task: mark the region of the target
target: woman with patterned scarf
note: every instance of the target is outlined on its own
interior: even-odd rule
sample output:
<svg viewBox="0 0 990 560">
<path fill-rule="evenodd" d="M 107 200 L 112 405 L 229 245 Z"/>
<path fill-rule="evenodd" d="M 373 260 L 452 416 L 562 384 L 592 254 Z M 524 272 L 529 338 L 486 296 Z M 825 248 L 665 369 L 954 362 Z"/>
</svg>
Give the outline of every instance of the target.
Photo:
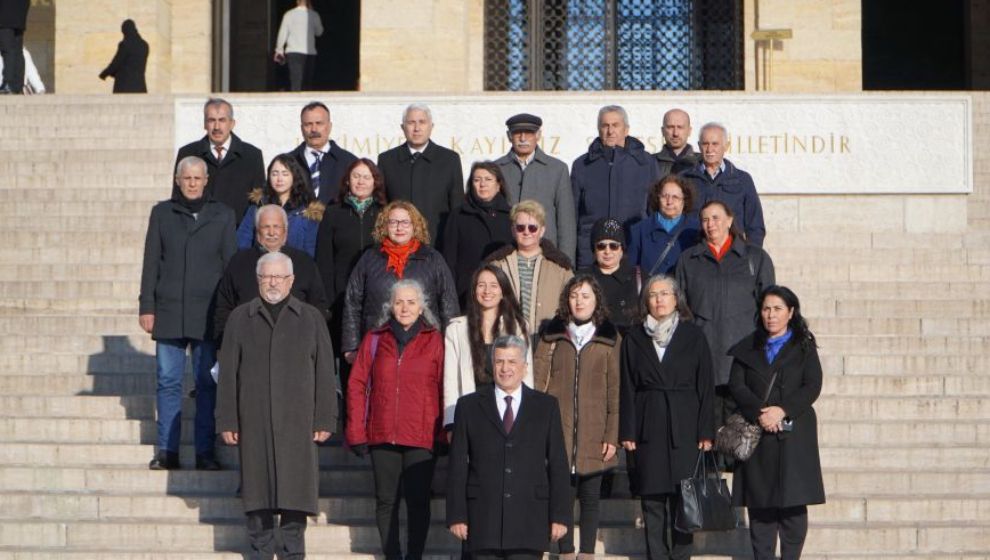
<svg viewBox="0 0 990 560">
<path fill-rule="evenodd" d="M 693 474 L 699 449 L 710 450 L 714 436 L 714 393 L 711 357 L 706 339 L 700 328 L 690 322 L 691 316 L 677 282 L 671 277 L 657 274 L 644 284 L 641 296 L 642 324 L 631 328 L 622 341 L 619 440 L 627 452 L 631 484 L 641 500 L 649 558 L 689 558 L 693 536 L 674 530 L 674 519 L 678 506 L 677 490 L 679 481 Z"/>
<path fill-rule="evenodd" d="M 356 350 L 366 332 L 377 325 L 376 321 L 384 303 L 388 300 L 391 287 L 400 279 L 415 279 L 423 287 L 430 310 L 444 328 L 451 319 L 460 314 L 453 278 L 443 256 L 429 245 L 430 239 L 426 221 L 413 204 L 407 201 L 392 201 L 382 210 L 376 221 L 373 234 L 376 243 L 365 250 L 355 266 L 348 281 L 344 297 L 341 349 L 347 363 L 353 363 Z"/>
</svg>

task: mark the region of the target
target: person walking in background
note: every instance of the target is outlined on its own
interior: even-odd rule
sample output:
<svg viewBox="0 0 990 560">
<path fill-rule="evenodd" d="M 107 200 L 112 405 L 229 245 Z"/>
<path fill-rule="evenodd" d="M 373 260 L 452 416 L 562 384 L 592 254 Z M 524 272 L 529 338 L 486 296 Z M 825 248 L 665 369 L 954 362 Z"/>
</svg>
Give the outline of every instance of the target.
<svg viewBox="0 0 990 560">
<path fill-rule="evenodd" d="M 118 45 L 117 51 L 111 62 L 99 75 L 100 79 L 104 80 L 108 77 L 114 77 L 113 93 L 147 93 L 145 74 L 149 50 L 148 43 L 141 37 L 133 20 L 127 19 L 122 23 L 121 28 L 124 38 Z"/>
<path fill-rule="evenodd" d="M 317 55 L 316 38 L 322 36 L 324 30 L 319 13 L 312 9 L 310 0 L 296 0 L 296 6 L 285 13 L 280 24 L 275 46 L 274 61 L 279 64 L 288 64 L 290 80 L 290 91 L 300 91 L 312 89 L 312 83 Z"/>
<path fill-rule="evenodd" d="M 27 14 L 30 7 L 30 0 L 3 0 L 0 4 L 0 55 L 3 61 L 3 79 L 0 83 L 0 94 L 22 93 L 24 83 L 25 61 L 23 49 L 23 38 L 26 27 Z"/>
</svg>

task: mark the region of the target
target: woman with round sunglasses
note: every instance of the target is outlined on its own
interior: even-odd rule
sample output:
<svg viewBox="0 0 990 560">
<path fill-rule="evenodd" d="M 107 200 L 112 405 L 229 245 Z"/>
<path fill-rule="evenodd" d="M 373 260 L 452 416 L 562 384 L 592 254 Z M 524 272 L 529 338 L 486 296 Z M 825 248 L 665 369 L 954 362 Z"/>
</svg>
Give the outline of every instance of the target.
<svg viewBox="0 0 990 560">
<path fill-rule="evenodd" d="M 545 211 L 542 205 L 532 200 L 523 200 L 513 206 L 510 215 L 513 227 L 513 245 L 500 249 L 489 256 L 488 261 L 499 267 L 508 275 L 514 292 L 519 300 L 531 336 L 535 336 L 543 325 L 553 317 L 556 311 L 555 304 L 564 285 L 573 275 L 571 262 L 568 257 L 551 242 L 543 238 L 545 231 Z"/>
<path fill-rule="evenodd" d="M 638 298 L 639 290 L 636 270 L 625 257 L 625 233 L 620 222 L 614 218 L 602 218 L 593 225 L 591 235 L 592 245 L 595 263 L 585 271 L 594 277 L 604 294 L 605 302 L 612 324 L 624 335 L 632 324 L 636 322 L 638 315 Z"/>
</svg>

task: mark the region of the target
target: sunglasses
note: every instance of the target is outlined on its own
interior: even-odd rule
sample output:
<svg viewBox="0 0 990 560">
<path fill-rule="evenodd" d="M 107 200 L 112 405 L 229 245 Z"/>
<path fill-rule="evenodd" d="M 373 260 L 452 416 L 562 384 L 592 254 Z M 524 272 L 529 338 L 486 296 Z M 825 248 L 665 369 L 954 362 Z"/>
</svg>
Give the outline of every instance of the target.
<svg viewBox="0 0 990 560">
<path fill-rule="evenodd" d="M 535 233 L 539 230 L 539 226 L 534 224 L 515 224 L 515 231 L 519 233 L 525 233 L 528 229 L 529 233 Z"/>
<path fill-rule="evenodd" d="M 596 249 L 603 252 L 606 248 L 612 251 L 618 251 L 622 247 L 620 243 L 612 241 L 614 242 L 598 242 L 596 245 Z"/>
</svg>

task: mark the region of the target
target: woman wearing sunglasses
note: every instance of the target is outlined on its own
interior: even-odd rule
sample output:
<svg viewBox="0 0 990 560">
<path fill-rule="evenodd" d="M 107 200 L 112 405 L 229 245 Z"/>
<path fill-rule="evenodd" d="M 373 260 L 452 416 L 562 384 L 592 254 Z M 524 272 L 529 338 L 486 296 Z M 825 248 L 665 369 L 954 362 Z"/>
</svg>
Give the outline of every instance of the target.
<svg viewBox="0 0 990 560">
<path fill-rule="evenodd" d="M 497 250 L 489 256 L 488 261 L 499 267 L 508 275 L 514 292 L 519 300 L 530 335 L 536 335 L 544 324 L 552 318 L 556 311 L 555 306 L 564 285 L 573 275 L 571 263 L 568 257 L 549 241 L 543 238 L 545 231 L 545 211 L 542 205 L 532 200 L 524 200 L 513 206 L 509 216 L 512 222 L 513 245 Z"/>
<path fill-rule="evenodd" d="M 635 268 L 628 263 L 624 253 L 626 240 L 625 233 L 620 222 L 613 218 L 602 218 L 593 225 L 591 234 L 592 246 L 595 262 L 586 272 L 593 276 L 604 293 L 604 303 L 608 310 L 609 319 L 624 336 L 631 325 L 635 322 L 638 315 L 638 282 Z"/>
</svg>

